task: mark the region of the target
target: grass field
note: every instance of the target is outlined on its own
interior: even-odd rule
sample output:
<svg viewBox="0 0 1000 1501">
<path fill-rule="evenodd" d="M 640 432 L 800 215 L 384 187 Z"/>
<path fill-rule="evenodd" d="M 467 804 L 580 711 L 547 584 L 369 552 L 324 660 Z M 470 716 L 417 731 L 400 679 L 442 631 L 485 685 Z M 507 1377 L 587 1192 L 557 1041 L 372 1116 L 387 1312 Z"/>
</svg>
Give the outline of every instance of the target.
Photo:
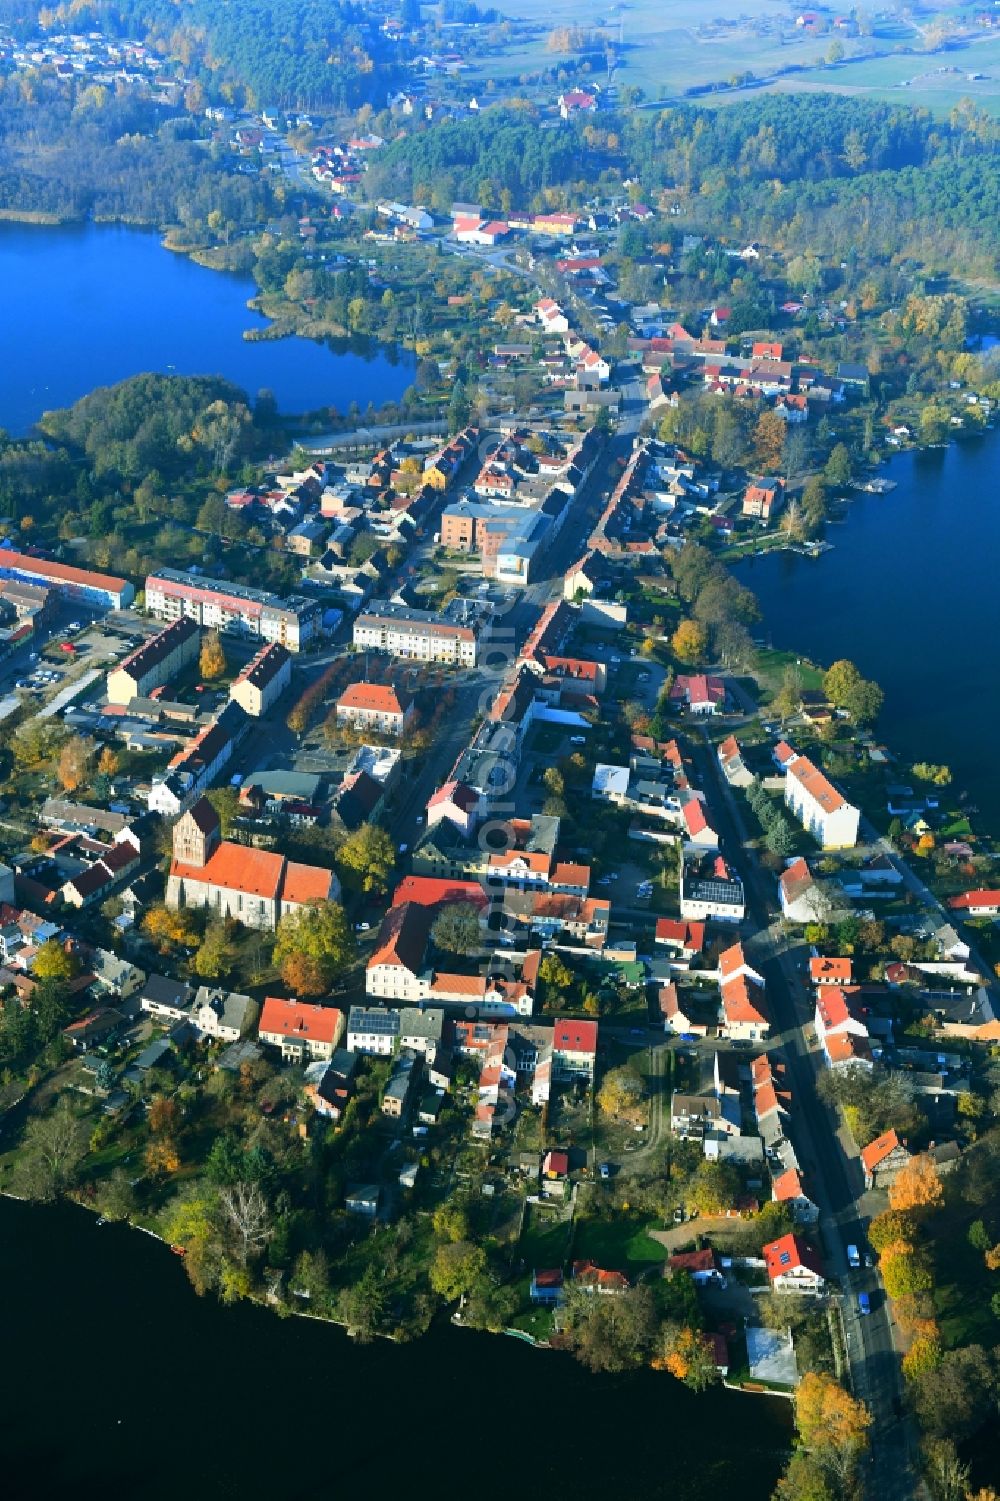
<svg viewBox="0 0 1000 1501">
<path fill-rule="evenodd" d="M 650 1228 L 659 1228 L 653 1220 L 620 1217 L 610 1221 L 578 1218 L 572 1252 L 574 1260 L 590 1259 L 602 1268 L 634 1274 L 663 1263 L 667 1255 L 666 1248 L 647 1234 Z"/>
</svg>

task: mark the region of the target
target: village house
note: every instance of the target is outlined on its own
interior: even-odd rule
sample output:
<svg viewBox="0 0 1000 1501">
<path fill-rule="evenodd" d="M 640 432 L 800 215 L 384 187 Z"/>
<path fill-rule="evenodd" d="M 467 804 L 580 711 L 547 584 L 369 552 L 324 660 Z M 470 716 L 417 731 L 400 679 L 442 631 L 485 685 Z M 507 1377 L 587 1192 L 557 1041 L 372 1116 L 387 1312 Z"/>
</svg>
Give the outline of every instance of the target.
<svg viewBox="0 0 1000 1501">
<path fill-rule="evenodd" d="M 217 987 L 201 986 L 196 993 L 189 1012 L 189 1019 L 200 1038 L 230 1042 L 235 1042 L 248 1035 L 257 1019 L 258 1006 L 249 996 L 226 991 Z"/>
<path fill-rule="evenodd" d="M 678 675 L 675 679 L 670 692 L 671 702 L 683 704 L 692 715 L 710 715 L 724 710 L 726 703 L 726 689 L 723 679 L 702 674 L 692 676 Z"/>
<path fill-rule="evenodd" d="M 298 1063 L 330 1060 L 344 1030 L 344 1015 L 336 1008 L 267 996 L 263 1004 L 258 1031 L 258 1041 L 280 1050 L 283 1060 Z"/>
<path fill-rule="evenodd" d="M 757 481 L 749 486 L 744 494 L 742 505 L 742 515 L 748 518 L 757 519 L 767 524 L 781 507 L 784 497 L 784 482 L 779 479 Z"/>
<path fill-rule="evenodd" d="M 819 1259 L 815 1251 L 798 1235 L 791 1233 L 763 1246 L 762 1251 L 772 1289 L 776 1293 L 786 1293 L 816 1295 L 822 1293 L 825 1287 L 825 1279 Z"/>
<path fill-rule="evenodd" d="M 894 1129 L 890 1129 L 864 1147 L 860 1154 L 866 1189 L 887 1189 L 911 1159 L 911 1154 Z"/>
<path fill-rule="evenodd" d="M 721 1000 L 720 1013 L 720 1033 L 733 1041 L 760 1042 L 768 1037 L 771 1025 L 765 1002 L 765 983 L 762 975 L 747 962 L 742 943 L 736 943 L 720 955 L 718 974 Z"/>
<path fill-rule="evenodd" d="M 401 1015 L 399 1011 L 376 1007 L 351 1006 L 348 1018 L 346 1045 L 350 1051 L 374 1056 L 391 1057 L 395 1051 L 401 1028 Z"/>
</svg>

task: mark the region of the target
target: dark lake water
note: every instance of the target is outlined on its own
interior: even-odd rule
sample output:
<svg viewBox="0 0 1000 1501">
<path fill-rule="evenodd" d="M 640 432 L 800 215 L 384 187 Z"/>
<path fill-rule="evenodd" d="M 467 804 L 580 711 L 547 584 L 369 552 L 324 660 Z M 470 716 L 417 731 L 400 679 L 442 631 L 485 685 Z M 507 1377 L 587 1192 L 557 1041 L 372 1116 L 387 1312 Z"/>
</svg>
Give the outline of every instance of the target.
<svg viewBox="0 0 1000 1501">
<path fill-rule="evenodd" d="M 127 1496 L 130 1501 L 175 1501 L 178 1496 L 260 1501 L 391 1495 L 507 1501 L 514 1492 L 561 1501 L 629 1495 L 674 1501 L 712 1501 L 737 1492 L 742 1501 L 766 1501 L 781 1469 L 790 1437 L 791 1407 L 786 1401 L 716 1391 L 698 1398 L 663 1373 L 621 1378 L 591 1377 L 567 1356 L 532 1349 L 513 1340 L 441 1327 L 413 1345 L 355 1347 L 338 1329 L 245 1306 L 229 1309 L 193 1295 L 179 1260 L 158 1242 L 121 1226 L 98 1227 L 93 1215 L 72 1206 L 43 1208 L 0 1199 L 0 1283 L 4 1290 L 4 1399 L 0 1406 L 0 1455 L 4 1501 Z"/>
<path fill-rule="evenodd" d="M 249 342 L 242 338 L 243 329 L 265 327 L 267 320 L 245 307 L 256 288 L 250 278 L 203 268 L 187 257 L 164 249 L 157 234 L 104 225 L 45 227 L 1 223 L 0 242 L 0 428 L 23 435 L 45 410 L 66 406 L 93 389 L 141 372 L 222 375 L 255 395 L 263 387 L 272 390 L 283 413 L 296 414 L 331 404 L 343 412 L 355 400 L 361 407 L 399 398 L 414 378 L 412 357 L 359 341 L 343 346 L 298 338 Z"/>
<path fill-rule="evenodd" d="M 980 810 L 979 825 L 1000 833 L 1000 785 L 991 762 L 1000 729 L 1000 590 L 996 582 L 1000 553 L 1000 448 L 995 434 L 948 447 L 898 456 L 881 472 L 899 484 L 888 496 L 860 495 L 849 505 L 846 523 L 827 528 L 834 549 L 813 561 L 787 552 L 749 561 L 736 569 L 741 581 L 756 592 L 763 611 L 763 630 L 775 647 L 799 650 L 822 665 L 846 656 L 882 685 L 887 698 L 878 731 L 899 755 L 950 765 L 957 787 L 966 789 Z"/>
</svg>

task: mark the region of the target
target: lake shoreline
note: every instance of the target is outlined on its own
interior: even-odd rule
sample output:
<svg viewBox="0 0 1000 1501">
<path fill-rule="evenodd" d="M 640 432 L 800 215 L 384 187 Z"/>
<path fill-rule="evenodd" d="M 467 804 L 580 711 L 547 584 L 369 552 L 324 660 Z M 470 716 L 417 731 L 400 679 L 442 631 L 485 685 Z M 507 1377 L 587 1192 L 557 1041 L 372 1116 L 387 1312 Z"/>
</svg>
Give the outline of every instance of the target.
<svg viewBox="0 0 1000 1501">
<path fill-rule="evenodd" d="M 262 388 L 273 392 L 280 414 L 292 421 L 320 412 L 327 427 L 344 416 L 355 402 L 362 413 L 400 402 L 415 376 L 416 357 L 403 349 L 360 338 L 337 341 L 320 328 L 302 334 L 283 321 L 276 330 L 254 303 L 260 290 L 246 273 L 201 265 L 187 252 L 170 254 L 160 233 L 117 223 L 39 224 L 0 219 L 0 320 L 20 355 L 18 367 L 0 376 L 0 425 L 14 436 L 28 436 L 45 411 L 69 407 L 96 388 L 111 386 L 140 373 L 222 376 L 254 398 Z M 53 363 L 49 351 L 58 343 L 61 360 Z"/>
</svg>

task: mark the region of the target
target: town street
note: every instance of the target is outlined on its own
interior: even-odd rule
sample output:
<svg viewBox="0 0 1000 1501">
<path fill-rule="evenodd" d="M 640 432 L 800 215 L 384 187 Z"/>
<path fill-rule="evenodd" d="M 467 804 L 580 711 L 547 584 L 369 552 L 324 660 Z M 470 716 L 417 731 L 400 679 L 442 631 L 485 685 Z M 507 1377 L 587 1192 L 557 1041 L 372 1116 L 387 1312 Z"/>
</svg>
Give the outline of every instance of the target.
<svg viewBox="0 0 1000 1501">
<path fill-rule="evenodd" d="M 847 1135 L 816 1093 L 818 1060 L 809 1048 L 805 1027 L 812 1021 L 812 995 L 804 979 L 805 945 L 783 937 L 778 921 L 774 878 L 759 867 L 749 842 L 737 802 L 706 736 L 702 753 L 708 778 L 714 779 L 718 795 L 713 802 L 725 846 L 741 850 L 748 911 L 756 933 L 746 944 L 749 956 L 763 974 L 783 1056 L 787 1062 L 794 1103 L 794 1135 L 807 1176 L 812 1180 L 821 1209 L 820 1224 L 827 1277 L 842 1288 L 841 1307 L 852 1390 L 868 1406 L 873 1418 L 869 1493 L 883 1501 L 907 1501 L 920 1491 L 911 1425 L 901 1417 L 900 1377 L 888 1304 L 876 1271 L 850 1271 L 846 1255 L 846 1244 L 864 1245 L 865 1234 L 857 1203 L 864 1190 L 860 1164 Z M 861 1317 L 857 1304 L 858 1291 L 871 1293 L 871 1315 Z"/>
</svg>

